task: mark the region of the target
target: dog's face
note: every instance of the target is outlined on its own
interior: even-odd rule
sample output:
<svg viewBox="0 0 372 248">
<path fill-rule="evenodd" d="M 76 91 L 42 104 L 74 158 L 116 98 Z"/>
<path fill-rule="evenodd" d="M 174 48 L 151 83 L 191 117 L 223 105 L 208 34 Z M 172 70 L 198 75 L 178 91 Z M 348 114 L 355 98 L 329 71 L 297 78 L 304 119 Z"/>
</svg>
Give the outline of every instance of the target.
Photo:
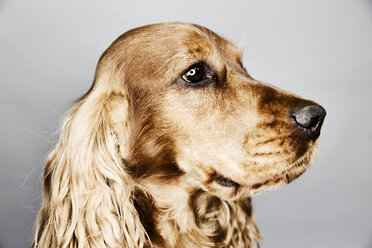
<svg viewBox="0 0 372 248">
<path fill-rule="evenodd" d="M 302 99 L 289 93 L 251 78 L 242 64 L 242 56 L 239 50 L 229 42 L 203 27 L 180 23 L 171 23 L 146 26 L 128 32 L 118 39 L 104 54 L 97 69 L 97 75 L 105 68 L 110 68 L 122 84 L 105 86 L 119 92 L 124 88 L 128 103 L 127 125 L 130 131 L 121 142 L 129 144 L 129 150 L 122 155 L 134 177 L 140 178 L 160 175 L 165 181 L 186 179 L 191 188 L 203 189 L 223 199 L 234 199 L 255 194 L 267 189 L 274 188 L 289 182 L 301 175 L 310 165 L 325 113 L 324 109 L 313 102 Z M 114 119 L 120 119 L 123 113 L 116 111 Z"/>
</svg>

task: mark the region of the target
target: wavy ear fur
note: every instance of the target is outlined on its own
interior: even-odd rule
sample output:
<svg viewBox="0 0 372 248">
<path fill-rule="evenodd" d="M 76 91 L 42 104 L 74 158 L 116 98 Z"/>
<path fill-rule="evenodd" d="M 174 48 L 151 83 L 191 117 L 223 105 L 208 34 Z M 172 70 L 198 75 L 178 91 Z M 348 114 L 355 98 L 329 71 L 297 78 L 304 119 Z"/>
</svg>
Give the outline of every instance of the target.
<svg viewBox="0 0 372 248">
<path fill-rule="evenodd" d="M 34 247 L 143 247 L 146 242 L 146 234 L 132 200 L 132 195 L 134 188 L 134 183 L 125 168 L 121 154 L 125 154 L 127 149 L 126 130 L 117 131 L 126 127 L 127 99 L 124 95 L 115 95 L 95 87 L 84 97 L 74 105 L 65 117 L 59 142 L 49 156 L 44 173 L 43 200 L 36 225 Z"/>
</svg>

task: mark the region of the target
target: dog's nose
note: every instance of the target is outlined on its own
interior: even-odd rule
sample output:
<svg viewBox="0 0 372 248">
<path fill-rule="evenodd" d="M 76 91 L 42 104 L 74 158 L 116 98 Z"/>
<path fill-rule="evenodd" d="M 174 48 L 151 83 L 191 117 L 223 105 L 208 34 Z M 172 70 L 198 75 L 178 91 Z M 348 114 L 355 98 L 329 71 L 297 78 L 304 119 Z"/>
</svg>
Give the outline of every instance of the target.
<svg viewBox="0 0 372 248">
<path fill-rule="evenodd" d="M 291 117 L 300 128 L 314 141 L 318 138 L 320 134 L 320 130 L 327 112 L 325 110 L 322 106 L 314 104 L 312 105 L 308 105 L 299 109 L 298 109 L 291 113 Z"/>
</svg>

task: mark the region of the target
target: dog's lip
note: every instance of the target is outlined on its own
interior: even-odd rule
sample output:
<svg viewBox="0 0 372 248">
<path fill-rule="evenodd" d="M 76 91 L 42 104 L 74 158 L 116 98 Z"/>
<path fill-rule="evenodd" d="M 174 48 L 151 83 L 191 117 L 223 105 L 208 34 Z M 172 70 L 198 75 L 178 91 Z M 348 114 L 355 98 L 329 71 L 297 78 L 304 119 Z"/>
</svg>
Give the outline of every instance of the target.
<svg viewBox="0 0 372 248">
<path fill-rule="evenodd" d="M 218 184 L 224 187 L 238 187 L 241 185 L 231 179 L 225 177 L 218 174 L 214 174 L 213 176 L 213 180 Z"/>
<path fill-rule="evenodd" d="M 281 182 L 288 183 L 294 180 L 303 174 L 309 167 L 311 163 L 310 163 L 312 156 L 312 151 L 310 150 L 295 162 L 289 165 L 288 168 L 279 173 L 271 178 L 267 180 L 249 185 L 248 188 L 250 188 L 253 190 L 257 191 L 264 186 L 275 186 Z"/>
<path fill-rule="evenodd" d="M 215 172 L 212 176 L 214 182 L 219 185 L 226 188 L 242 188 L 249 189 L 254 194 L 259 193 L 266 189 L 270 189 L 272 187 L 279 186 L 285 183 L 288 183 L 294 180 L 303 174 L 310 166 L 313 155 L 313 149 L 309 149 L 306 153 L 294 162 L 288 165 L 286 169 L 285 169 L 273 176 L 268 179 L 256 182 L 247 183 L 240 180 L 236 180 L 236 179 L 224 176 L 223 174 L 215 171 Z"/>
</svg>

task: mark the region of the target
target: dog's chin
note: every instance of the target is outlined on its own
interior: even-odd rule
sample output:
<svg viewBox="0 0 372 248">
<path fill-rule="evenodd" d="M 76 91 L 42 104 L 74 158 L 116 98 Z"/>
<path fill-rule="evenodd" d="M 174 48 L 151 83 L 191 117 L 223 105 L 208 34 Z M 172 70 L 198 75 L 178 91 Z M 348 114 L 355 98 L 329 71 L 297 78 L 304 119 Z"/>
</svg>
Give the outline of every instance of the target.
<svg viewBox="0 0 372 248">
<path fill-rule="evenodd" d="M 206 190 L 212 194 L 224 200 L 235 200 L 240 198 L 253 196 L 258 195 L 263 192 L 270 190 L 277 189 L 291 182 L 296 179 L 304 173 L 310 166 L 313 160 L 314 156 L 314 149 L 309 149 L 303 156 L 298 159 L 293 163 L 286 167 L 288 168 L 271 177 L 264 181 L 260 181 L 248 184 L 239 183 L 232 178 L 228 178 L 221 175 L 213 175 L 214 181 L 208 186 Z"/>
</svg>

